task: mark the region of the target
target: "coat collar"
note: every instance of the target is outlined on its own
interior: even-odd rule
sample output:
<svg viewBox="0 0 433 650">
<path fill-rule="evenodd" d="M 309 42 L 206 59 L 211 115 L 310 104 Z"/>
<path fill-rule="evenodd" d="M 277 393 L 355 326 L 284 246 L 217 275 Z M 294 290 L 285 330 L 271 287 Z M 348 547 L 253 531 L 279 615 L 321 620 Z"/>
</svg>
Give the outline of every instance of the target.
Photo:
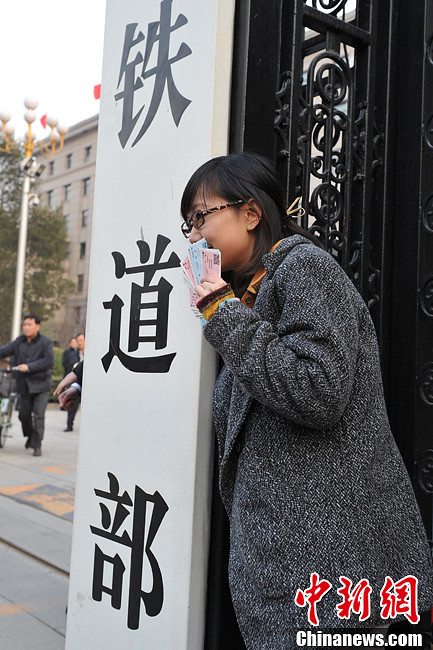
<svg viewBox="0 0 433 650">
<path fill-rule="evenodd" d="M 41 337 L 41 334 L 38 332 L 35 337 L 34 337 L 28 342 L 27 339 L 27 338 L 24 334 L 24 339 L 29 345 L 37 343 Z"/>
<path fill-rule="evenodd" d="M 260 288 L 261 283 L 266 274 L 266 271 L 264 267 L 261 267 L 255 274 L 252 279 L 247 289 L 241 298 L 241 302 L 250 308 L 254 306 L 257 295 Z M 283 240 L 280 240 L 272 247 L 270 252 L 272 252 L 280 245 Z"/>
<path fill-rule="evenodd" d="M 276 249 L 264 255 L 262 259 L 267 276 L 271 277 L 286 256 L 295 246 L 305 244 L 313 244 L 310 240 L 303 236 L 298 234 L 296 234 L 284 239 L 283 239 Z"/>
<path fill-rule="evenodd" d="M 41 335 L 39 331 L 33 339 L 28 343 L 29 345 L 37 342 L 41 337 Z M 23 334 L 22 334 L 18 337 L 18 341 L 27 343 L 27 337 Z"/>
</svg>

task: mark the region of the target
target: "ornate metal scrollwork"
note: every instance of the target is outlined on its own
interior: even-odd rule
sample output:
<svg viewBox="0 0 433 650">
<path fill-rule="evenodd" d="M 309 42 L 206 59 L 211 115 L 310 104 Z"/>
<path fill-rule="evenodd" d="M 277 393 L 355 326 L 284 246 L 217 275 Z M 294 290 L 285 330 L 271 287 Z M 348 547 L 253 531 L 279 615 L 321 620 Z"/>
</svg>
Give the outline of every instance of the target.
<svg viewBox="0 0 433 650">
<path fill-rule="evenodd" d="M 433 450 L 428 448 L 421 456 L 417 461 L 416 465 L 417 467 L 417 474 L 418 482 L 420 486 L 426 493 L 431 494 L 433 493 Z"/>
<path fill-rule="evenodd" d="M 274 124 L 279 143 L 277 158 L 281 163 L 279 168 L 291 195 L 301 193 L 306 214 L 301 225 L 318 237 L 325 247 L 345 269 L 372 310 L 379 303 L 381 292 L 380 282 L 381 270 L 372 266 L 370 259 L 372 252 L 369 241 L 366 250 L 362 242 L 364 235 L 364 222 L 369 219 L 370 199 L 367 205 L 365 190 L 357 181 L 370 184 L 372 179 L 379 181 L 378 171 L 383 164 L 382 144 L 385 139 L 374 118 L 374 106 L 364 101 L 355 106 L 354 77 L 346 48 L 339 45 L 338 27 L 335 27 L 334 39 L 329 39 L 324 47 L 329 47 L 310 57 L 302 79 L 295 78 L 295 70 L 282 72 L 280 87 L 276 94 L 276 111 Z M 343 20 L 345 16 L 346 0 L 303 0 L 304 4 Z M 298 106 L 291 106 L 291 97 L 297 97 Z M 295 150 L 292 138 L 296 137 L 296 125 L 298 133 Z M 307 46 L 304 57 L 310 54 Z M 300 88 L 293 88 L 293 84 L 300 84 Z M 292 160 L 296 149 L 296 161 Z M 366 276 L 366 265 L 369 271 Z"/>
<path fill-rule="evenodd" d="M 304 177 L 303 186 L 308 195 L 308 212 L 315 220 L 308 230 L 318 236 L 327 249 L 339 258 L 345 246 L 345 220 L 350 211 L 350 206 L 345 188 L 350 181 L 352 160 L 352 137 L 351 108 L 353 86 L 351 72 L 349 66 L 336 52 L 326 51 L 317 55 L 309 66 L 305 91 L 305 106 L 299 116 L 300 138 L 298 142 Z"/>
<path fill-rule="evenodd" d="M 366 149 L 366 125 L 367 111 L 368 107 L 367 102 L 362 102 L 356 106 L 356 117 L 354 120 L 353 134 L 354 178 L 354 182 L 359 181 L 364 179 L 364 169 Z M 374 118 L 373 127 L 374 131 L 372 151 L 372 176 L 373 180 L 378 169 L 383 166 L 383 158 L 381 150 L 381 146 L 384 141 L 384 135 L 379 129 L 375 119 Z"/>
<path fill-rule="evenodd" d="M 420 393 L 422 398 L 426 404 L 433 407 L 433 363 L 431 362 L 426 364 L 422 370 L 418 382 Z"/>
<path fill-rule="evenodd" d="M 433 317 L 433 278 L 430 278 L 424 285 L 420 293 L 420 297 L 421 299 L 420 303 L 422 310 L 427 317 Z"/>
<path fill-rule="evenodd" d="M 374 181 L 376 177 L 376 173 L 379 168 L 383 166 L 383 155 L 381 150 L 385 139 L 384 133 L 379 131 L 378 127 L 374 119 L 373 153 L 372 170 L 372 177 Z"/>
<path fill-rule="evenodd" d="M 363 180 L 364 176 L 365 149 L 366 133 L 366 123 L 367 103 L 364 102 L 357 105 L 357 115 L 354 121 L 353 150 L 354 152 L 354 176 L 353 178 L 354 182 Z"/>
<path fill-rule="evenodd" d="M 371 312 L 380 301 L 380 288 L 378 285 L 381 277 L 381 273 L 380 269 L 374 267 L 371 261 L 372 248 L 370 245 L 369 268 L 367 306 Z M 354 241 L 351 247 L 351 251 L 352 255 L 348 267 L 348 274 L 354 284 L 359 291 L 360 288 L 360 271 L 359 267 L 363 250 L 363 241 Z"/>
<path fill-rule="evenodd" d="M 344 8 L 348 1 L 349 0 L 304 0 L 304 4 L 309 4 L 313 7 L 319 9 L 325 13 L 333 15 L 339 14 L 340 10 Z"/>
<path fill-rule="evenodd" d="M 429 197 L 425 203 L 423 213 L 423 225 L 428 231 L 433 232 L 433 194 L 429 196 Z"/>
<path fill-rule="evenodd" d="M 326 224 L 333 225 L 341 219 L 343 215 L 343 199 L 337 187 L 329 183 L 322 183 L 313 190 L 310 202 L 310 210 L 314 215 L 318 222 L 326 226 Z M 316 158 L 312 163 L 312 168 L 317 160 Z M 320 177 L 320 175 L 313 172 L 313 175 Z"/>
<path fill-rule="evenodd" d="M 424 134 L 426 143 L 429 148 L 433 149 L 433 115 L 432 113 L 427 121 Z"/>
<path fill-rule="evenodd" d="M 351 248 L 352 256 L 349 262 L 349 266 L 348 271 L 353 283 L 358 290 L 360 289 L 360 274 L 358 269 L 361 259 L 362 245 L 362 241 L 354 241 Z"/>
<path fill-rule="evenodd" d="M 291 108 L 288 102 L 290 95 L 291 75 L 291 71 L 285 71 L 281 76 L 281 87 L 276 93 L 276 99 L 277 105 L 274 123 L 274 128 L 281 141 L 281 147 L 279 151 L 279 157 L 288 157 L 289 155 L 288 130 Z"/>
<path fill-rule="evenodd" d="M 289 137 L 289 131 L 290 121 L 295 114 L 296 119 L 302 120 L 299 111 L 294 110 L 290 103 L 290 95 L 292 80 L 292 73 L 289 71 L 284 71 L 281 75 L 281 85 L 279 89 L 276 93 L 276 108 L 274 122 L 274 128 L 279 140 L 279 148 L 277 156 L 278 160 L 285 160 L 289 163 L 290 152 Z M 303 153 L 304 146 L 303 139 L 301 136 L 298 140 L 298 145 L 296 171 L 296 182 L 295 195 L 301 195 L 302 179 Z M 301 96 L 301 107 L 306 104 L 304 100 Z M 298 81 L 302 86 L 302 76 Z"/>
<path fill-rule="evenodd" d="M 371 256 L 370 258 L 369 267 L 368 290 L 368 295 L 369 295 L 367 303 L 368 308 L 371 312 L 377 304 L 378 305 L 380 301 L 380 289 L 378 285 L 381 275 L 380 269 L 374 268 L 371 262 Z"/>
<path fill-rule="evenodd" d="M 433 64 L 433 33 L 428 40 L 426 49 L 426 53 L 427 59 L 432 66 Z"/>
</svg>

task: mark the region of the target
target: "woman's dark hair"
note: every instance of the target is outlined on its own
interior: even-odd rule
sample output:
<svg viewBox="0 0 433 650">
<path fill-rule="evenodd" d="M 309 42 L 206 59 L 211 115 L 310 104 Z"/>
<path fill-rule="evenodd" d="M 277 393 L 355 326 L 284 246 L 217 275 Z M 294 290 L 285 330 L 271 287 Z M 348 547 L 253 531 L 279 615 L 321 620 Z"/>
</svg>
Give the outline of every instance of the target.
<svg viewBox="0 0 433 650">
<path fill-rule="evenodd" d="M 183 193 L 181 204 L 181 216 L 186 220 L 190 214 L 196 195 L 202 196 L 202 201 L 206 206 L 206 196 L 216 195 L 229 202 L 241 199 L 247 203 L 253 199 L 262 211 L 261 220 L 255 230 L 256 236 L 252 257 L 248 264 L 231 279 L 237 294 L 240 295 L 247 287 L 251 278 L 262 265 L 262 258 L 279 239 L 299 233 L 321 247 L 319 240 L 301 227 L 287 214 L 282 191 L 271 163 L 266 159 L 258 155 L 244 152 L 239 154 L 235 154 L 213 158 L 197 169 L 188 182 Z"/>
</svg>

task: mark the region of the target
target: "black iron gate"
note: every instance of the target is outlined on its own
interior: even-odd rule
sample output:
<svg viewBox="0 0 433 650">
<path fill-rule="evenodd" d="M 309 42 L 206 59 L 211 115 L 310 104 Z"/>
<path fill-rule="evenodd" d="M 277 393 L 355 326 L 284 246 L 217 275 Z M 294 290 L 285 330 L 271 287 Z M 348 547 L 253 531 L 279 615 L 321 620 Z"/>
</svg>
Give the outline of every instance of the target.
<svg viewBox="0 0 433 650">
<path fill-rule="evenodd" d="M 237 0 L 232 96 L 231 151 L 255 151 L 275 160 L 279 174 L 285 186 L 287 206 L 299 195 L 306 213 L 301 224 L 319 237 L 330 253 L 337 258 L 368 304 L 378 335 L 386 400 L 391 426 L 414 485 L 428 535 L 432 539 L 433 453 L 433 4 L 432 0 L 257 0 Z M 217 498 L 214 511 L 209 590 L 207 648 L 242 648 L 227 604 L 228 590 L 219 577 L 224 568 L 227 545 L 224 518 Z"/>
</svg>

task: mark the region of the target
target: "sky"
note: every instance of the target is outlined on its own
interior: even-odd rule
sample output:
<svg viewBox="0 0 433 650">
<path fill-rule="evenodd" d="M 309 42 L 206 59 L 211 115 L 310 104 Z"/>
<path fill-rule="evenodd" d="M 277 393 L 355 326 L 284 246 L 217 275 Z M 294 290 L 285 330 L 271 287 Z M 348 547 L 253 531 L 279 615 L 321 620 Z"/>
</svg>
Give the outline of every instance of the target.
<svg viewBox="0 0 433 650">
<path fill-rule="evenodd" d="M 99 101 L 93 98 L 93 87 L 101 82 L 103 44 L 105 13 L 105 0 L 37 0 L 5 0 L 2 4 L 2 34 L 0 40 L 0 109 L 12 114 L 11 122 L 15 128 L 15 137 L 22 137 L 26 130 L 24 99 L 30 95 L 40 102 L 36 111 L 35 133 L 40 139 L 49 134 L 49 126 L 45 131 L 38 120 L 45 114 L 54 115 L 60 123 L 69 127 L 99 112 Z"/>
</svg>

